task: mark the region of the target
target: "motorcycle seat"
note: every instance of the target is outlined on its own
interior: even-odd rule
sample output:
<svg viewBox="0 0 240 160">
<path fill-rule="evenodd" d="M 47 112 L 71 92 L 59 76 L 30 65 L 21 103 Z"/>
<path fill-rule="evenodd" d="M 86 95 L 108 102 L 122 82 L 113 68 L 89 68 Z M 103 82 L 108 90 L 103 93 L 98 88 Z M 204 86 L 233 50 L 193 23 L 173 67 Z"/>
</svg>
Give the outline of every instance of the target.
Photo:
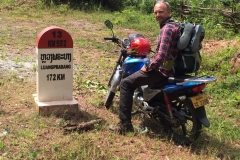
<svg viewBox="0 0 240 160">
<path fill-rule="evenodd" d="M 151 84 L 147 86 L 151 89 L 157 89 L 161 88 L 167 84 L 174 84 L 183 82 L 190 79 L 194 79 L 198 77 L 187 75 L 176 75 L 178 76 L 170 77 L 167 78 L 162 81 L 152 84 Z"/>
<path fill-rule="evenodd" d="M 149 84 L 148 87 L 151 89 L 157 89 L 161 88 L 168 83 L 168 78 L 165 79 L 159 82 L 153 84 Z"/>
</svg>

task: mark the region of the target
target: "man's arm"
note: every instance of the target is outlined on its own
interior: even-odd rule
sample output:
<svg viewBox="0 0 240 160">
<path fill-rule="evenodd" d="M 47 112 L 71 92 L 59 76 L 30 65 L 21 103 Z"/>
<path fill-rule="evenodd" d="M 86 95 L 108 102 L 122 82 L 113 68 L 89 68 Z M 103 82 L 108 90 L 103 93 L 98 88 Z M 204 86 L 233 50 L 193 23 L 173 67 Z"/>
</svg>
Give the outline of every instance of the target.
<svg viewBox="0 0 240 160">
<path fill-rule="evenodd" d="M 148 66 L 143 66 L 141 70 L 145 72 L 157 69 L 165 62 L 166 62 L 168 55 L 170 51 L 170 44 L 172 41 L 172 29 L 167 26 L 169 25 L 166 25 L 166 26 L 162 28 L 160 33 L 160 37 L 159 42 L 160 40 L 159 48 L 157 52 L 155 57 Z"/>
</svg>

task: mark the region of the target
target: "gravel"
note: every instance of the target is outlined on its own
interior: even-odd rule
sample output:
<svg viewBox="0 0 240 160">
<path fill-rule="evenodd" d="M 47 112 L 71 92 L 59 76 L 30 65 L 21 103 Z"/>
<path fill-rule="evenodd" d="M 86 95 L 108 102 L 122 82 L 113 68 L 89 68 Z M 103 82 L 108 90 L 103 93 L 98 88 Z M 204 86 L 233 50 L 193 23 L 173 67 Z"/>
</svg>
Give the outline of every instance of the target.
<svg viewBox="0 0 240 160">
<path fill-rule="evenodd" d="M 16 63 L 15 61 L 7 59 L 2 60 L 1 58 L 0 61 L 0 76 L 5 75 L 14 74 L 18 76 L 20 78 L 31 78 L 35 77 L 35 71 L 33 70 L 34 62 L 18 62 Z"/>
</svg>

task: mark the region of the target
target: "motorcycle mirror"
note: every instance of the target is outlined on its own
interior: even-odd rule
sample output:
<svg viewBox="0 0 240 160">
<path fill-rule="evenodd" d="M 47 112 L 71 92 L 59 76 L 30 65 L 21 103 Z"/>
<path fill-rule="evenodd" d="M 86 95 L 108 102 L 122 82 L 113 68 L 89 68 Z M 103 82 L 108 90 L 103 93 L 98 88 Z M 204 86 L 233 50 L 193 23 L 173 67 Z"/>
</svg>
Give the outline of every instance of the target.
<svg viewBox="0 0 240 160">
<path fill-rule="evenodd" d="M 103 23 L 108 27 L 108 28 L 112 30 L 113 29 L 113 25 L 111 21 L 107 20 Z"/>
<path fill-rule="evenodd" d="M 113 29 L 113 25 L 111 21 L 107 20 L 103 23 L 112 31 L 113 38 L 114 36 Z"/>
</svg>

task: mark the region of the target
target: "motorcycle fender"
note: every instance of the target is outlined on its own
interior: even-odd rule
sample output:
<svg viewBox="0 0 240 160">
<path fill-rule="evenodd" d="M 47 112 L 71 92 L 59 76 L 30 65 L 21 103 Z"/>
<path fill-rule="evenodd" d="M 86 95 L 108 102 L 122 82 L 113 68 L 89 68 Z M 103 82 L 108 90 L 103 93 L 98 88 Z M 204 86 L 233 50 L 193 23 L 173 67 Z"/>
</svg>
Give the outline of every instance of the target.
<svg viewBox="0 0 240 160">
<path fill-rule="evenodd" d="M 116 93 L 118 91 L 118 87 L 120 83 L 122 74 L 122 70 L 116 70 L 116 71 L 112 80 L 110 90 L 112 91 L 110 92 Z"/>
<path fill-rule="evenodd" d="M 197 119 L 206 127 L 209 127 L 210 125 L 210 123 L 208 119 L 206 114 L 205 107 L 203 106 L 195 109 Z"/>
</svg>

